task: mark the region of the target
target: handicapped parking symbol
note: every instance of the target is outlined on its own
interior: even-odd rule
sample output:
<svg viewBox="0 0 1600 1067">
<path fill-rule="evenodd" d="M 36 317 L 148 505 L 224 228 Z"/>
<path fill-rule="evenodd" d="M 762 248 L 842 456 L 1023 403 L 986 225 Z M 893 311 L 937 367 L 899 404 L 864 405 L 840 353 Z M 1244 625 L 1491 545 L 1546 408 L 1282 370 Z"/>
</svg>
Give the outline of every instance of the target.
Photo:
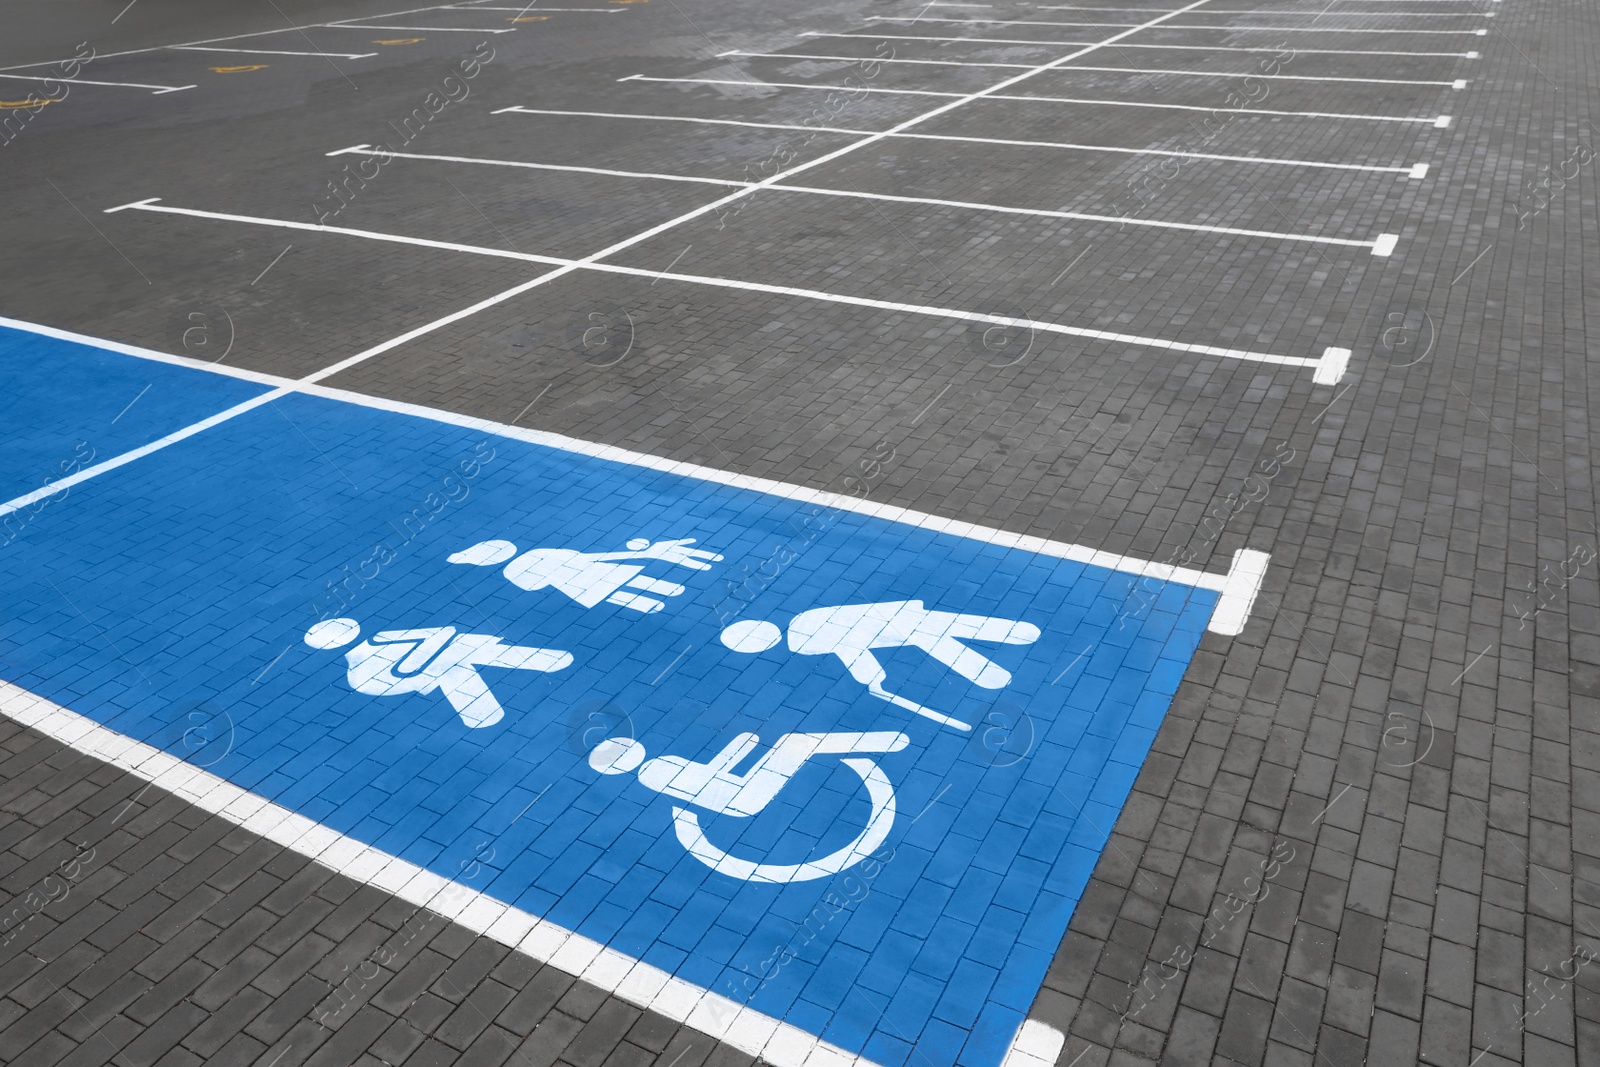
<svg viewBox="0 0 1600 1067">
<path fill-rule="evenodd" d="M 673 807 L 676 838 L 694 858 L 719 873 L 742 880 L 778 884 L 830 877 L 867 858 L 886 840 L 895 820 L 896 804 L 893 786 L 875 761 L 861 755 L 897 752 L 909 745 L 909 737 L 899 732 L 835 732 L 831 733 L 791 733 L 780 736 L 746 773 L 732 772 L 761 743 L 757 733 L 740 733 L 709 761 L 697 762 L 673 755 L 648 758 L 644 745 L 630 738 L 610 737 L 596 745 L 588 757 L 590 767 L 601 774 L 618 775 L 636 772 L 641 785 L 690 805 Z M 711 844 L 694 809 L 744 819 L 763 811 L 802 766 L 817 756 L 843 756 L 841 762 L 861 777 L 872 807 L 866 826 L 849 844 L 820 859 L 799 864 L 767 864 L 734 856 Z"/>
</svg>

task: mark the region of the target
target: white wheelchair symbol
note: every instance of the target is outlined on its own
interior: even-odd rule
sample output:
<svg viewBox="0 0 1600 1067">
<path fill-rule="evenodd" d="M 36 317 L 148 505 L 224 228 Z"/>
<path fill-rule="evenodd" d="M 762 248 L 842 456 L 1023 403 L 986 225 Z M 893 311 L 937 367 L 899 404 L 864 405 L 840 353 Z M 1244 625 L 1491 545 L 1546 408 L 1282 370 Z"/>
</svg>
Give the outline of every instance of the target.
<svg viewBox="0 0 1600 1067">
<path fill-rule="evenodd" d="M 710 551 L 685 547 L 695 543 L 695 538 L 651 542 L 646 538 L 635 538 L 626 542 L 627 552 L 589 553 L 566 549 L 538 548 L 519 554 L 515 543 L 503 540 L 484 541 L 448 556 L 449 563 L 490 567 L 510 560 L 503 572 L 505 579 L 527 591 L 552 587 L 588 609 L 605 602 L 644 613 L 656 613 L 666 606 L 659 597 L 679 596 L 686 591 L 683 585 L 645 576 L 645 567 L 636 561 L 660 561 L 696 570 L 709 570 L 711 563 L 721 561 L 723 556 Z"/>
<path fill-rule="evenodd" d="M 552 672 L 563 669 L 574 661 L 568 651 L 505 644 L 496 636 L 457 632 L 453 626 L 381 631 L 347 651 L 347 682 L 357 693 L 384 696 L 440 691 L 469 728 L 489 727 L 502 719 L 504 710 L 480 675 L 479 668 L 494 667 Z M 303 638 L 310 647 L 329 650 L 347 646 L 360 635 L 360 625 L 355 619 L 337 618 L 315 623 Z"/>
<path fill-rule="evenodd" d="M 829 877 L 859 862 L 880 847 L 893 827 L 896 805 L 894 788 L 875 761 L 858 755 L 897 752 L 909 745 L 909 737 L 899 732 L 840 732 L 832 733 L 792 733 L 781 736 L 747 773 L 736 775 L 731 771 L 761 743 L 756 733 L 741 733 L 708 762 L 697 762 L 673 755 L 648 758 L 643 744 L 628 738 L 613 737 L 596 744 L 587 761 L 598 773 L 615 775 L 636 772 L 641 785 L 711 813 L 745 819 L 762 811 L 805 763 L 818 756 L 845 755 L 841 762 L 860 777 L 872 804 L 865 828 L 848 845 L 820 859 L 792 865 L 762 863 L 733 856 L 713 844 L 702 829 L 697 813 L 686 806 L 673 806 L 675 835 L 691 856 L 721 874 L 747 881 L 778 884 Z"/>
</svg>

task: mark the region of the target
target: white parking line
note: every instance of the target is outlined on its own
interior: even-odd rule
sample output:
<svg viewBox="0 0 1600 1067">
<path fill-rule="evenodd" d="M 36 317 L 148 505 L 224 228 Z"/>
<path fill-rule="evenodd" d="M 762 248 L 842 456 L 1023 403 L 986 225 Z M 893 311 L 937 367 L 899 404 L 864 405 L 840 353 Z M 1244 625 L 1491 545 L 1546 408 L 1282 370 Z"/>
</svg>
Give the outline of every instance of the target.
<svg viewBox="0 0 1600 1067">
<path fill-rule="evenodd" d="M 498 166 L 547 171 L 579 173 L 610 177 L 655 180 L 715 186 L 746 188 L 753 186 L 753 182 L 697 176 L 686 176 L 652 172 L 639 172 L 571 165 L 540 163 L 447 155 L 400 152 L 389 150 L 375 150 L 366 145 L 359 145 L 326 153 L 327 156 L 354 155 Z"/>
<path fill-rule="evenodd" d="M 771 191 L 944 207 L 994 213 L 1124 224 L 1157 228 L 1240 236 L 1251 236 L 1295 242 L 1361 247 L 1377 252 L 1378 240 L 1325 237 L 1275 231 L 1267 231 L 1203 224 L 1172 222 L 1059 210 L 1015 207 L 976 202 L 876 193 L 834 188 L 775 184 L 768 187 Z M 551 171 L 588 173 L 602 176 L 752 188 L 757 183 L 732 180 L 645 172 L 633 172 L 508 160 L 395 152 L 355 146 L 326 154 L 333 156 L 348 154 L 401 158 Z M 1197 156 L 1197 158 L 1238 158 Z M 1028 142 L 989 142 L 1003 144 Z"/>
<path fill-rule="evenodd" d="M 1204 30 L 1225 32 L 1246 31 L 1264 31 L 1279 32 L 1290 28 L 1296 33 L 1353 33 L 1463 35 L 1486 36 L 1487 29 L 1404 29 L 1237 25 L 1212 26 L 1175 23 L 1160 27 L 1164 30 Z M 985 25 L 1012 25 L 1081 28 L 1123 28 L 1133 24 L 1084 22 L 938 18 L 912 18 L 877 16 L 867 16 L 864 21 L 942 23 Z"/>
<path fill-rule="evenodd" d="M 1353 17 L 1398 18 L 1408 17 L 1461 18 L 1493 17 L 1493 13 L 1467 12 L 1454 13 L 1432 12 L 1357 12 L 1345 11 L 1329 16 L 1326 9 L 1318 11 L 1284 11 L 1269 9 L 1241 9 L 1225 10 L 1208 8 L 1191 13 L 1197 15 L 1253 15 L 1320 18 L 1325 17 Z M 1151 9 L 1116 7 L 1088 7 L 1073 5 L 1041 6 L 1037 10 L 1062 10 L 1083 12 L 1149 14 Z M 932 5 L 937 6 L 966 6 L 962 5 Z M 1290 29 L 1295 27 L 1287 26 L 1279 28 Z"/>
<path fill-rule="evenodd" d="M 304 56 L 327 58 L 366 58 L 378 55 L 378 53 L 370 53 L 354 54 L 288 51 L 248 48 L 233 48 L 182 45 L 169 47 L 173 50 L 218 52 L 269 55 Z"/>
<path fill-rule="evenodd" d="M 1264 115 L 1294 117 L 1307 117 L 1439 125 L 1448 116 L 1402 117 L 1280 110 L 1257 108 L 1231 109 L 1155 102 L 1014 95 L 996 95 L 984 98 L 988 100 L 1023 101 L 1210 112 L 1224 111 L 1245 115 Z M 806 54 L 765 53 L 731 51 L 719 53 L 719 57 L 734 56 L 758 58 L 859 61 L 860 57 Z M 911 59 L 874 59 L 873 63 L 904 63 L 924 65 L 1002 67 L 1023 67 L 1023 64 Z M 518 110 L 512 107 L 500 111 Z"/>
<path fill-rule="evenodd" d="M 101 81 L 94 81 L 77 78 L 59 78 L 48 76 L 33 76 L 13 74 L 0 74 L 0 78 L 36 81 L 52 81 L 64 84 L 101 86 L 106 87 L 130 87 L 153 90 L 152 95 L 156 95 L 196 88 L 196 84 L 178 87 L 154 85 L 138 83 L 124 83 Z"/>
<path fill-rule="evenodd" d="M 1170 16 L 1164 14 L 1135 29 L 1122 32 L 1045 61 L 1035 67 L 900 122 L 889 130 L 875 133 L 718 198 L 612 244 L 578 260 L 558 261 L 560 265 L 534 278 L 324 369 L 313 378 L 321 380 L 350 366 L 581 270 L 626 274 L 792 296 L 837 303 L 999 325 L 1029 325 L 1046 332 L 1240 360 L 1313 368 L 1313 381 L 1320 384 L 1335 383 L 1344 373 L 1351 354 L 1348 349 L 1328 348 L 1316 359 L 1220 348 L 1053 324 L 1031 324 L 1007 317 L 884 301 L 724 279 L 668 274 L 600 262 L 680 226 L 749 197 L 757 191 L 832 162 L 987 96 L 998 94 L 1037 75 L 1057 69 L 1096 50 L 1109 47 L 1140 30 L 1158 25 Z M 1389 255 L 1398 238 L 1385 234 L 1372 244 L 1374 255 Z M 152 207 L 155 198 L 106 210 L 185 211 Z M 549 259 L 486 249 L 481 254 L 543 262 Z M 264 220 L 267 225 L 331 232 L 327 227 Z M 399 242 L 447 248 L 447 243 L 404 239 Z M 1201 7 L 1207 0 L 1197 0 L 1174 14 Z M 245 222 L 257 221 L 241 216 L 215 216 Z M 393 235 L 370 234 L 376 240 L 393 240 Z"/>
<path fill-rule="evenodd" d="M 807 37 L 877 40 L 881 39 L 971 43 L 987 45 L 1024 45 L 1042 48 L 1053 47 L 1083 47 L 1087 42 L 1025 40 L 964 37 L 941 37 L 917 35 L 834 33 L 815 31 L 803 31 L 798 36 Z M 1479 52 L 1432 52 L 1319 49 L 1296 48 L 1296 55 L 1356 55 L 1409 57 L 1479 58 Z M 1163 44 L 1140 44 L 1118 41 L 1116 49 L 1135 48 L 1159 50 L 1177 50 L 1256 53 L 1279 51 L 1277 47 L 1253 47 Z"/>
<path fill-rule="evenodd" d="M 1054 68 L 1049 73 L 1107 72 L 1146 75 L 1164 75 L 1177 77 L 1230 78 L 1250 76 L 1249 72 L 1227 71 L 1192 71 L 1175 69 L 1084 66 Z M 1370 84 L 1384 84 L 1449 87 L 1457 90 L 1465 88 L 1468 83 L 1468 79 L 1441 80 L 1391 79 L 1277 74 L 1270 77 L 1277 80 Z M 936 61 L 950 65 L 975 66 L 1017 66 L 1013 64 L 994 64 L 971 61 Z M 882 92 L 901 92 L 915 95 L 925 92 L 920 90 L 874 90 Z M 1024 97 L 1021 99 L 1049 99 L 1042 97 Z M 1011 99 L 997 95 L 989 98 Z M 859 60 L 873 57 L 855 57 Z M 752 85 L 759 84 L 746 82 L 741 84 Z M 884 62 L 873 58 L 873 62 Z"/>
<path fill-rule="evenodd" d="M 350 23 L 325 23 L 320 28 L 357 29 L 406 32 L 460 32 L 483 33 L 506 33 L 515 32 L 514 28 L 492 29 L 452 27 L 431 27 L 397 26 Z"/>
<path fill-rule="evenodd" d="M 988 138 L 969 136 L 913 133 L 909 134 L 885 134 L 885 136 L 904 136 L 924 139 L 1112 153 L 1165 155 L 1238 162 L 1405 174 L 1412 178 L 1426 177 L 1428 164 L 1385 166 L 1335 163 L 1251 156 L 1211 155 L 1173 150 Z M 959 97 L 960 93 L 929 90 L 910 90 L 859 88 L 827 84 L 764 82 L 755 83 L 735 79 L 667 78 L 634 75 L 618 80 L 631 81 L 727 85 L 747 87 L 770 87 L 835 92 L 840 90 L 937 97 Z M 1059 98 L 997 95 L 985 99 L 1020 100 L 1042 102 L 1083 102 Z M 1438 126 L 1440 118 L 1423 120 Z M 1236 114 L 1249 115 L 1251 110 L 1239 110 Z"/>
<path fill-rule="evenodd" d="M 1335 384 L 1344 374 L 1350 355 L 1349 350 L 1329 348 L 1317 359 L 1185 343 L 1161 338 L 1119 333 L 964 310 L 918 305 L 717 277 L 682 274 L 597 262 L 598 253 L 582 261 L 358 229 L 158 205 L 159 198 L 153 198 L 104 210 L 108 213 L 131 210 L 188 216 L 276 228 L 334 234 L 376 241 L 558 266 L 563 269 L 539 277 L 510 292 L 516 295 L 545 281 L 578 269 L 800 298 L 831 303 L 994 325 L 1030 328 L 1037 331 L 1242 361 L 1312 368 L 1315 384 Z M 1372 246 L 1374 255 L 1390 255 L 1397 238 L 1383 234 Z M 341 371 L 351 360 L 320 372 L 316 381 Z M 362 353 L 358 359 L 369 358 L 370 353 Z"/>
<path fill-rule="evenodd" d="M 784 130 L 842 135 L 865 135 L 874 131 L 843 128 L 681 116 L 529 108 L 514 105 L 491 112 L 496 115 L 511 113 L 519 114 L 677 122 L 695 124 L 724 125 L 763 129 Z M 1253 109 L 1245 114 L 1281 114 L 1319 117 L 1371 119 L 1375 121 L 1397 121 L 1427 123 L 1437 128 L 1448 128 L 1451 116 L 1439 116 L 1434 119 L 1385 118 L 1368 116 L 1259 111 Z M 1008 96 L 985 98 L 990 99 L 1076 103 L 1103 103 L 1098 101 L 1078 101 L 1067 98 Z M 1131 104 L 1129 106 L 1178 107 L 1178 105 Z M 896 136 L 911 138 L 923 136 L 916 134 L 901 134 Z"/>
<path fill-rule="evenodd" d="M 215 44 L 263 36 L 295 32 L 310 29 L 340 26 L 352 21 L 294 25 L 283 28 L 184 42 L 177 45 L 159 45 L 106 53 L 96 53 L 96 60 L 167 50 L 176 47 L 194 45 Z M 385 13 L 373 17 L 384 18 L 431 11 L 472 8 L 479 0 L 463 0 L 459 3 L 435 5 Z M 0 69 L 12 70 L 82 61 L 82 57 L 71 57 L 67 59 L 56 59 L 17 64 Z"/>
</svg>

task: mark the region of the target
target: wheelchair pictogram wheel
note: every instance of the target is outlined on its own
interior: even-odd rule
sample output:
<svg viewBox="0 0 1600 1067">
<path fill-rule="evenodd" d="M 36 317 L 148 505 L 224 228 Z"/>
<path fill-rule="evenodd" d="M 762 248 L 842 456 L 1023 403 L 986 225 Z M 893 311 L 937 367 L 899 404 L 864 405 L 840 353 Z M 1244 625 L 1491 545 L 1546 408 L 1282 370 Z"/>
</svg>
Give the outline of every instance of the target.
<svg viewBox="0 0 1600 1067">
<path fill-rule="evenodd" d="M 679 841 L 693 857 L 719 873 L 745 881 L 780 884 L 830 877 L 857 863 L 879 848 L 892 829 L 896 811 L 895 795 L 892 785 L 874 761 L 861 758 L 846 758 L 841 761 L 860 776 L 868 792 L 872 814 L 864 831 L 847 846 L 820 859 L 792 865 L 758 863 L 730 855 L 712 844 L 702 830 L 696 812 L 682 807 L 673 807 L 674 825 Z"/>
</svg>

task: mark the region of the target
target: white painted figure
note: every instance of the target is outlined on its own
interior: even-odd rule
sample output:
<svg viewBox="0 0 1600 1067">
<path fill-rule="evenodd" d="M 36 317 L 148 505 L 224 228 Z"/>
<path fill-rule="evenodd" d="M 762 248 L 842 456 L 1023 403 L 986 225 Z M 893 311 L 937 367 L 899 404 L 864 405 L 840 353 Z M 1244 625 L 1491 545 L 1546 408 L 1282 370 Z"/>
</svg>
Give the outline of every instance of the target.
<svg viewBox="0 0 1600 1067">
<path fill-rule="evenodd" d="M 819 756 L 898 752 L 910 743 L 905 733 L 880 732 L 791 733 L 780 736 L 745 774 L 731 773 L 761 742 L 756 733 L 740 733 L 709 761 L 697 762 L 678 756 L 662 756 L 646 759 L 646 748 L 635 739 L 616 737 L 598 743 L 587 758 L 591 767 L 600 773 L 615 775 L 636 771 L 640 783 L 655 791 L 717 814 L 747 817 L 760 813 L 807 761 Z"/>
<path fill-rule="evenodd" d="M 478 672 L 482 666 L 554 672 L 571 665 L 573 656 L 565 651 L 504 644 L 499 637 L 458 632 L 453 626 L 381 631 L 346 651 L 348 684 L 360 694 L 383 696 L 440 691 L 469 728 L 489 727 L 502 719 L 504 710 Z M 347 646 L 360 635 L 360 623 L 346 617 L 318 622 L 308 630 L 303 640 L 311 647 L 330 650 Z"/>
<path fill-rule="evenodd" d="M 962 643 L 968 640 L 1009 644 L 1032 644 L 1042 635 L 1038 627 L 1027 622 L 925 609 L 921 600 L 814 608 L 797 615 L 787 627 L 788 650 L 802 655 L 835 655 L 857 681 L 867 686 L 872 695 L 946 725 L 969 731 L 971 726 L 888 691 L 883 684 L 888 674 L 872 650 L 915 646 L 981 688 L 995 690 L 1009 685 L 1012 676 L 1006 669 Z M 783 640 L 784 633 L 772 622 L 749 620 L 731 624 L 719 635 L 723 644 L 734 651 L 753 654 L 768 650 Z"/>
<path fill-rule="evenodd" d="M 592 769 L 613 776 L 635 772 L 642 785 L 690 806 L 673 806 L 673 832 L 688 854 L 717 873 L 748 882 L 780 884 L 828 878 L 869 857 L 887 838 L 896 820 L 896 790 L 875 760 L 863 756 L 900 751 L 910 743 L 907 735 L 896 732 L 834 732 L 784 734 L 742 775 L 732 771 L 760 745 L 755 733 L 739 734 L 711 759 L 702 763 L 675 756 L 649 758 L 643 745 L 628 737 L 612 737 L 596 745 L 587 759 Z M 809 761 L 820 756 L 835 756 L 861 780 L 870 803 L 863 827 L 850 842 L 822 856 L 795 863 L 774 863 L 734 856 L 713 843 L 700 823 L 700 811 L 745 819 L 766 809 L 792 777 Z"/>
<path fill-rule="evenodd" d="M 516 544 L 503 540 L 485 541 L 448 556 L 451 563 L 490 567 L 510 560 L 502 573 L 510 582 L 525 590 L 553 588 L 587 608 L 605 602 L 644 613 L 660 612 L 666 605 L 660 598 L 684 594 L 685 586 L 645 576 L 645 566 L 633 561 L 660 561 L 697 570 L 708 570 L 712 562 L 722 561 L 723 556 L 706 550 L 686 548 L 696 539 L 669 540 L 652 543 L 644 537 L 627 541 L 627 552 L 587 553 L 565 549 L 537 548 L 518 555 Z"/>
</svg>

